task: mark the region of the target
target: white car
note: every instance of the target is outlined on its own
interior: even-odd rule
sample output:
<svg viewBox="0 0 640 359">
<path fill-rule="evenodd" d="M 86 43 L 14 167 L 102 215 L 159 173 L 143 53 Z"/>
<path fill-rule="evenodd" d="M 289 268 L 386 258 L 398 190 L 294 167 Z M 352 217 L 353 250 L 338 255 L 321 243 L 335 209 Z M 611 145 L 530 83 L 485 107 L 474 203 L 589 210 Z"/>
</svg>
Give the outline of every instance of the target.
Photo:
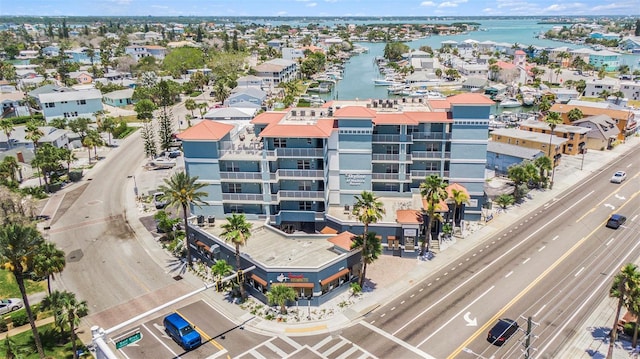
<svg viewBox="0 0 640 359">
<path fill-rule="evenodd" d="M 615 183 L 622 183 L 626 178 L 626 172 L 622 171 L 618 171 L 616 172 L 615 172 L 610 181 L 610 182 Z"/>
<path fill-rule="evenodd" d="M 10 298 L 8 299 L 4 299 L 0 300 L 0 315 L 15 311 L 23 307 L 23 303 L 22 299 L 14 298 Z"/>
</svg>

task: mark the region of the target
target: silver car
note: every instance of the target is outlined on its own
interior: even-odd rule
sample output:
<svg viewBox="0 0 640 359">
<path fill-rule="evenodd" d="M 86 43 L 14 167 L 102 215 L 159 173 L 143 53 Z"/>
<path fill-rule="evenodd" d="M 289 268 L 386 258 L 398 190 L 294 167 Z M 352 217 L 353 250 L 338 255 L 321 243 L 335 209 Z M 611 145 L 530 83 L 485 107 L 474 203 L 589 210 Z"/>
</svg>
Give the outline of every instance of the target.
<svg viewBox="0 0 640 359">
<path fill-rule="evenodd" d="M 622 183 L 626 178 L 626 172 L 622 171 L 618 171 L 616 172 L 615 172 L 610 181 L 610 182 L 615 183 Z"/>
<path fill-rule="evenodd" d="M 23 307 L 23 303 L 22 299 L 16 298 L 10 298 L 8 299 L 4 299 L 0 300 L 0 315 L 15 311 Z"/>
</svg>

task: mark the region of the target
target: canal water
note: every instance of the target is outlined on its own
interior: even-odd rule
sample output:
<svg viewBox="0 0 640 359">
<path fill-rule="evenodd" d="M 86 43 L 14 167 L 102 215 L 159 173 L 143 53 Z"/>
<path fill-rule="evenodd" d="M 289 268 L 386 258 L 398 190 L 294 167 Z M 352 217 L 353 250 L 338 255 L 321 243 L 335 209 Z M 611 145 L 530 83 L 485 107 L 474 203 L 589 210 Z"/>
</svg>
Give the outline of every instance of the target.
<svg viewBox="0 0 640 359">
<path fill-rule="evenodd" d="M 449 40 L 460 42 L 469 39 L 480 41 L 493 41 L 499 43 L 517 43 L 525 46 L 558 47 L 579 48 L 583 46 L 545 39 L 540 39 L 535 36 L 546 31 L 555 25 L 547 24 L 537 24 L 538 19 L 526 20 L 484 20 L 478 21 L 483 31 L 477 31 L 466 34 L 447 36 L 432 36 L 411 41 L 406 43 L 411 49 L 418 49 L 422 46 L 430 46 L 435 50 L 441 47 L 441 42 Z M 375 86 L 372 80 L 383 77 L 379 74 L 374 58 L 383 56 L 385 43 L 375 43 L 364 42 L 356 44 L 370 49 L 368 52 L 353 56 L 345 64 L 342 78 L 330 93 L 320 95 L 324 100 L 380 99 L 389 97 L 385 86 Z M 623 54 L 622 63 L 629 65 L 631 69 L 637 68 L 640 56 Z M 505 109 L 514 113 L 531 111 L 528 107 Z M 501 108 L 495 108 L 493 113 L 501 113 Z"/>
</svg>

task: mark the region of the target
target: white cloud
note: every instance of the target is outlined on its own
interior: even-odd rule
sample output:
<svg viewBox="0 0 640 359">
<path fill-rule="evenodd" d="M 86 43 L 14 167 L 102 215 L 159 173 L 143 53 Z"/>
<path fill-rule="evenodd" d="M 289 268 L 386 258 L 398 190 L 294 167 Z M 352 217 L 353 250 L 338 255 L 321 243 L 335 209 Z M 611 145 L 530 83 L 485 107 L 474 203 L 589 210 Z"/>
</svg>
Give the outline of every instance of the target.
<svg viewBox="0 0 640 359">
<path fill-rule="evenodd" d="M 575 3 L 571 3 L 553 4 L 549 6 L 543 10 L 544 12 L 557 13 L 565 13 L 570 12 L 576 10 L 581 10 L 585 8 L 585 4 L 577 2 Z"/>
<path fill-rule="evenodd" d="M 278 16 L 283 16 L 287 15 L 287 12 L 285 11 L 280 11 L 275 14 Z"/>
<path fill-rule="evenodd" d="M 331 3 L 335 3 L 339 0 L 323 0 L 326 2 Z"/>
<path fill-rule="evenodd" d="M 424 1 L 419 5 L 422 7 L 430 7 L 435 6 L 435 3 L 432 1 Z"/>
<path fill-rule="evenodd" d="M 308 7 L 313 7 L 317 6 L 317 3 L 315 2 L 313 2 L 306 5 Z"/>
<path fill-rule="evenodd" d="M 612 4 L 596 6 L 591 9 L 592 11 L 596 11 L 611 10 L 621 9 L 630 8 L 634 7 L 634 5 L 629 3 L 625 4 L 615 3 L 610 3 Z"/>
<path fill-rule="evenodd" d="M 449 8 L 456 7 L 459 5 L 455 2 L 450 1 L 446 1 L 438 5 L 438 8 Z"/>
</svg>

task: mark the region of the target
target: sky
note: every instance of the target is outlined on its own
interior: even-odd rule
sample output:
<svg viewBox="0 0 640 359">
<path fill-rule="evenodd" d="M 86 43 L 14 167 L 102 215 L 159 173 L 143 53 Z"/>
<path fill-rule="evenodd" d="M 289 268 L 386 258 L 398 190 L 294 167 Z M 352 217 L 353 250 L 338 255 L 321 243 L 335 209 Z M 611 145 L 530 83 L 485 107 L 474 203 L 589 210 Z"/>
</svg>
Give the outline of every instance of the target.
<svg viewBox="0 0 640 359">
<path fill-rule="evenodd" d="M 17 0 L 0 0 L 0 15 L 85 16 L 214 16 L 218 17 L 245 16 L 263 17 L 284 16 L 374 16 L 378 17 L 393 16 L 507 16 L 610 15 L 640 15 L 640 0 L 581 0 L 577 1 L 545 0 L 353 0 Z"/>
</svg>

